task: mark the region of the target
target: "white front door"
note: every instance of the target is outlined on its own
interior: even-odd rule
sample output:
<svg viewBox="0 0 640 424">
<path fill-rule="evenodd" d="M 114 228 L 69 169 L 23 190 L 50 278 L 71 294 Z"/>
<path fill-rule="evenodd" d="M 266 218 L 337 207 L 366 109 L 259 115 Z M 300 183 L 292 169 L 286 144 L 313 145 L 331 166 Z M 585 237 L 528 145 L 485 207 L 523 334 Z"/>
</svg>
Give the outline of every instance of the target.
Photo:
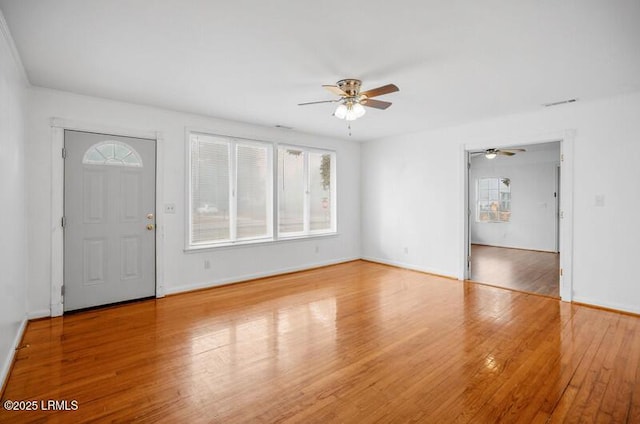
<svg viewBox="0 0 640 424">
<path fill-rule="evenodd" d="M 64 310 L 68 311 L 146 297 L 155 296 L 155 188 L 156 142 L 151 140 L 65 130 L 64 189 Z"/>
</svg>

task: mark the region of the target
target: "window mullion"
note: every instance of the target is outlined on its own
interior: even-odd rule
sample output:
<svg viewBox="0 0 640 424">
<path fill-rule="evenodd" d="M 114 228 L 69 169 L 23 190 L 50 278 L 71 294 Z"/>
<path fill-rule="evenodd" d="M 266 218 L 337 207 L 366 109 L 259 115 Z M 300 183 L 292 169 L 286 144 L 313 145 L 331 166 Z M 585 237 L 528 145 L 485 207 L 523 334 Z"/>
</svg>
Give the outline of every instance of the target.
<svg viewBox="0 0 640 424">
<path fill-rule="evenodd" d="M 272 221 L 274 238 L 277 241 L 280 237 L 280 228 L 279 224 L 280 218 L 280 200 L 281 202 L 279 191 L 279 178 L 278 178 L 281 166 L 279 158 L 279 147 L 276 145 L 273 150 L 272 155 L 272 174 L 273 178 L 272 193 L 273 203 L 272 207 L 273 211 Z"/>
<path fill-rule="evenodd" d="M 304 195 L 303 199 L 304 203 L 303 208 L 303 230 L 304 234 L 309 234 L 310 228 L 310 184 L 310 153 L 306 151 L 302 154 L 304 154 L 303 176 L 304 180 Z"/>
<path fill-rule="evenodd" d="M 236 241 L 237 237 L 237 143 L 233 142 L 230 142 L 229 147 L 229 168 L 230 172 L 229 185 L 229 213 L 230 235 L 230 241 Z"/>
<path fill-rule="evenodd" d="M 277 174 L 275 173 L 274 158 L 274 151 L 273 147 L 266 147 L 267 155 L 267 169 L 271 171 L 272 177 L 266 179 L 266 188 L 267 192 L 266 211 L 267 236 L 273 238 L 275 233 L 274 230 L 275 218 L 277 206 L 275 199 L 275 181 L 277 181 Z"/>
</svg>

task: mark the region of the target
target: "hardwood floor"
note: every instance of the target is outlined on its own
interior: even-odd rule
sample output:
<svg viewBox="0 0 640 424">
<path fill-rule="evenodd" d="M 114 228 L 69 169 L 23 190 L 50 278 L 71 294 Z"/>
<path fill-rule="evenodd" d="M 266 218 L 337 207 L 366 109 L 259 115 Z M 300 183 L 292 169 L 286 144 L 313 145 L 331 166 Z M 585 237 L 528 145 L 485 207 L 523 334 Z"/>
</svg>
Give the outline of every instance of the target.
<svg viewBox="0 0 640 424">
<path fill-rule="evenodd" d="M 515 422 L 521 423 L 572 422 L 640 423 L 640 317 L 564 303 L 555 299 L 444 278 L 361 261 L 138 303 L 30 322 L 23 341 L 29 346 L 20 349 L 2 400 L 76 400 L 79 409 L 65 412 L 43 411 L 20 412 L 0 410 L 0 422 L 53 422 L 244 423 L 248 422 L 361 423 L 381 422 L 474 423 Z"/>
<path fill-rule="evenodd" d="M 471 268 L 472 276 L 471 280 L 501 287 L 545 295 L 559 298 L 559 255 L 555 253 L 497 247 L 473 244 L 471 248 Z"/>
</svg>

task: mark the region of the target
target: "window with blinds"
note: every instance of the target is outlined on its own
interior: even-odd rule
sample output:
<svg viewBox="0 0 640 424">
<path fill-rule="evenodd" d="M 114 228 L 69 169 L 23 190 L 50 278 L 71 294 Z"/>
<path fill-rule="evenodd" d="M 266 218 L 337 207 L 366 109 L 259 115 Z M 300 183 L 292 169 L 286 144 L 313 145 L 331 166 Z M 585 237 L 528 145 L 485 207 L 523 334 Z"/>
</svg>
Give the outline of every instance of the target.
<svg viewBox="0 0 640 424">
<path fill-rule="evenodd" d="M 278 226 L 279 234 L 302 234 L 304 230 L 305 177 L 305 155 L 303 151 L 295 148 L 279 148 L 278 153 Z"/>
<path fill-rule="evenodd" d="M 237 219 L 236 226 L 236 233 L 237 239 L 249 239 L 272 236 L 272 195 L 271 182 L 273 177 L 270 164 L 271 146 L 251 144 L 236 144 L 236 184 L 237 190 L 236 215 Z"/>
<path fill-rule="evenodd" d="M 272 209 L 273 200 L 272 187 L 272 148 L 271 144 L 248 141 L 242 141 L 193 132 L 190 136 L 190 170 L 189 210 L 190 223 L 189 246 L 199 246 L 268 238 L 273 237 L 272 224 L 273 220 Z"/>
</svg>

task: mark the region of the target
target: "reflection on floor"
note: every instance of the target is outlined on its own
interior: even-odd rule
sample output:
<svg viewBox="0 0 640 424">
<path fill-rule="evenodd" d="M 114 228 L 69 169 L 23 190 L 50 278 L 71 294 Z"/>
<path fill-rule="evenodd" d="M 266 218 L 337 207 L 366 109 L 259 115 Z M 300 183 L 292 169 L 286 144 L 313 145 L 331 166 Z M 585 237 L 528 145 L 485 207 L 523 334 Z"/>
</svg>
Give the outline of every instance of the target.
<svg viewBox="0 0 640 424">
<path fill-rule="evenodd" d="M 555 253 L 496 247 L 473 244 L 471 248 L 471 268 L 472 276 L 471 280 L 501 287 L 556 297 L 559 297 L 559 254 Z"/>
</svg>

